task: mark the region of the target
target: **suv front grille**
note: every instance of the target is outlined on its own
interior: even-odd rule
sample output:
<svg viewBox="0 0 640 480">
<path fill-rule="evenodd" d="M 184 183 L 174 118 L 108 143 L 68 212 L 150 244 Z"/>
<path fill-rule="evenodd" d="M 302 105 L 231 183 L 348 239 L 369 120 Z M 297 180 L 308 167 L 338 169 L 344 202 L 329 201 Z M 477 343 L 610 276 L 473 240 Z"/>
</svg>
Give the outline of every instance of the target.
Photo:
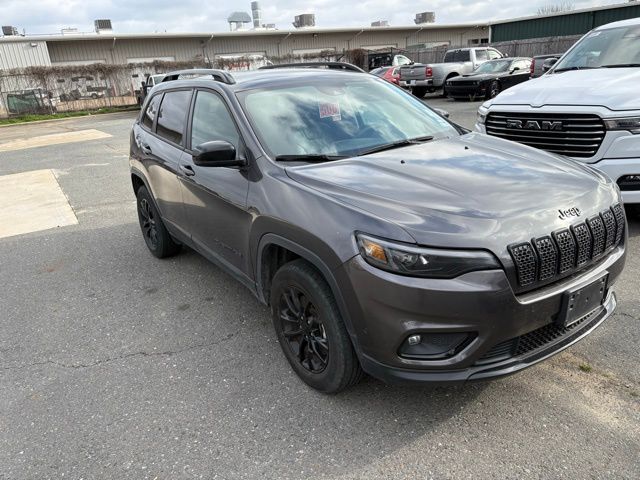
<svg viewBox="0 0 640 480">
<path fill-rule="evenodd" d="M 599 259 L 603 254 L 617 246 L 621 240 L 624 233 L 625 224 L 623 208 L 620 204 L 616 204 L 612 208 L 590 218 L 567 229 L 563 229 L 546 236 L 535 238 L 530 242 L 523 242 L 510 245 L 508 249 L 516 269 L 517 280 L 520 287 L 531 287 L 537 283 L 559 278 L 570 272 L 583 267 Z"/>
<path fill-rule="evenodd" d="M 596 115 L 580 114 L 572 114 L 568 116 L 563 114 L 523 113 L 513 113 L 497 112 L 488 114 L 485 124 L 487 133 L 499 137 L 551 152 L 572 157 L 587 158 L 594 156 L 599 148 L 605 136 L 605 127 L 601 118 Z"/>
</svg>

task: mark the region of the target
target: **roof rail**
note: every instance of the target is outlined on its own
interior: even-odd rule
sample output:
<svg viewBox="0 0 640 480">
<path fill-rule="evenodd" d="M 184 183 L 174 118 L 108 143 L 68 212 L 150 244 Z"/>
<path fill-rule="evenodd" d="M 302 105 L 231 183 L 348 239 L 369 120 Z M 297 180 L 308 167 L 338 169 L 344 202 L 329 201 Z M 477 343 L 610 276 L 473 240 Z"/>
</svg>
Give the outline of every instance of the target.
<svg viewBox="0 0 640 480">
<path fill-rule="evenodd" d="M 227 84 L 236 84 L 235 80 L 229 72 L 217 69 L 187 69 L 185 70 L 175 71 L 166 73 L 162 81 L 163 82 L 173 81 L 185 78 L 180 77 L 193 78 L 202 76 L 211 75 L 215 81 Z"/>
<path fill-rule="evenodd" d="M 321 68 L 352 71 L 355 72 L 366 73 L 364 70 L 357 66 L 349 63 L 337 62 L 304 62 L 300 63 L 291 63 L 272 65 L 261 66 L 259 69 L 297 68 Z"/>
</svg>

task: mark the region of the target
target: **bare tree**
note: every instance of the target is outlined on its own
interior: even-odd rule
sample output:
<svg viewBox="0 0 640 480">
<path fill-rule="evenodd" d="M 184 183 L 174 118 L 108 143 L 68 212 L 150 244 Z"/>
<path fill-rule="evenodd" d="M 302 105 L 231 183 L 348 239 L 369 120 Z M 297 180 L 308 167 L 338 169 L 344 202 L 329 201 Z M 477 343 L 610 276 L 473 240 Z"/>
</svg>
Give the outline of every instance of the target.
<svg viewBox="0 0 640 480">
<path fill-rule="evenodd" d="M 567 2 L 562 2 L 557 4 L 551 4 L 542 6 L 537 9 L 537 15 L 546 15 L 565 12 L 569 12 L 575 9 L 574 4 Z"/>
</svg>

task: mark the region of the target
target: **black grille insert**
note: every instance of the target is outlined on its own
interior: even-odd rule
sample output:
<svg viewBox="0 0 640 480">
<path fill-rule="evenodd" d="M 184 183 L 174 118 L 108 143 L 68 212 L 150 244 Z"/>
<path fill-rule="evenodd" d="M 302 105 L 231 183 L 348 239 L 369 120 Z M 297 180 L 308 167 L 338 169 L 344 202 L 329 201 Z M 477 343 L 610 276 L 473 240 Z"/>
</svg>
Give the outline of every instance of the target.
<svg viewBox="0 0 640 480">
<path fill-rule="evenodd" d="M 585 222 L 578 223 L 567 229 L 559 230 L 543 237 L 535 238 L 530 242 L 524 242 L 511 245 L 508 248 L 515 267 L 519 287 L 528 287 L 540 282 L 546 282 L 566 275 L 595 261 L 619 244 L 623 236 L 625 225 L 624 211 L 621 205 L 617 204 L 610 209 L 590 218 Z"/>
<path fill-rule="evenodd" d="M 487 133 L 496 136 L 548 151 L 573 157 L 588 158 L 594 156 L 602 143 L 606 132 L 602 119 L 596 115 L 583 114 L 518 113 L 494 112 L 488 115 L 485 124 Z"/>
</svg>

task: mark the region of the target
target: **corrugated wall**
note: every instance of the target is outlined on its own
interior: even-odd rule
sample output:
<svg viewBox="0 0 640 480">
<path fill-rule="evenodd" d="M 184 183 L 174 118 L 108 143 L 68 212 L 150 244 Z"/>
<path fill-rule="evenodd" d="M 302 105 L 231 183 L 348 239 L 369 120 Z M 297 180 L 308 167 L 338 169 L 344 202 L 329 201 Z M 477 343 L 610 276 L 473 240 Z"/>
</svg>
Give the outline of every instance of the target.
<svg viewBox="0 0 640 480">
<path fill-rule="evenodd" d="M 300 50 L 331 49 L 340 52 L 356 48 L 366 48 L 370 46 L 392 46 L 400 48 L 421 43 L 448 42 L 454 45 L 466 45 L 468 39 L 488 37 L 488 28 L 426 29 L 418 32 L 410 30 L 404 31 L 377 31 L 324 33 L 320 32 L 298 33 L 290 35 L 285 32 L 273 35 L 253 35 L 249 33 L 239 36 L 226 36 L 146 39 L 92 40 L 83 39 L 58 41 L 48 41 L 51 63 L 80 63 L 99 62 L 123 64 L 133 59 L 172 58 L 176 61 L 189 61 L 201 59 L 203 55 L 213 60 L 218 55 L 252 53 L 263 53 L 269 57 L 278 57 L 291 54 Z"/>
<path fill-rule="evenodd" d="M 16 68 L 24 68 L 32 66 L 45 66 L 50 65 L 50 58 L 46 43 L 41 41 L 9 41 L 5 42 L 0 42 L 0 70 L 4 70 Z"/>
<path fill-rule="evenodd" d="M 596 27 L 613 22 L 626 19 L 640 17 L 640 4 L 624 7 L 554 16 L 497 24 L 491 26 L 492 34 L 491 42 L 497 42 L 556 36 L 578 35 L 586 33 Z"/>
</svg>

